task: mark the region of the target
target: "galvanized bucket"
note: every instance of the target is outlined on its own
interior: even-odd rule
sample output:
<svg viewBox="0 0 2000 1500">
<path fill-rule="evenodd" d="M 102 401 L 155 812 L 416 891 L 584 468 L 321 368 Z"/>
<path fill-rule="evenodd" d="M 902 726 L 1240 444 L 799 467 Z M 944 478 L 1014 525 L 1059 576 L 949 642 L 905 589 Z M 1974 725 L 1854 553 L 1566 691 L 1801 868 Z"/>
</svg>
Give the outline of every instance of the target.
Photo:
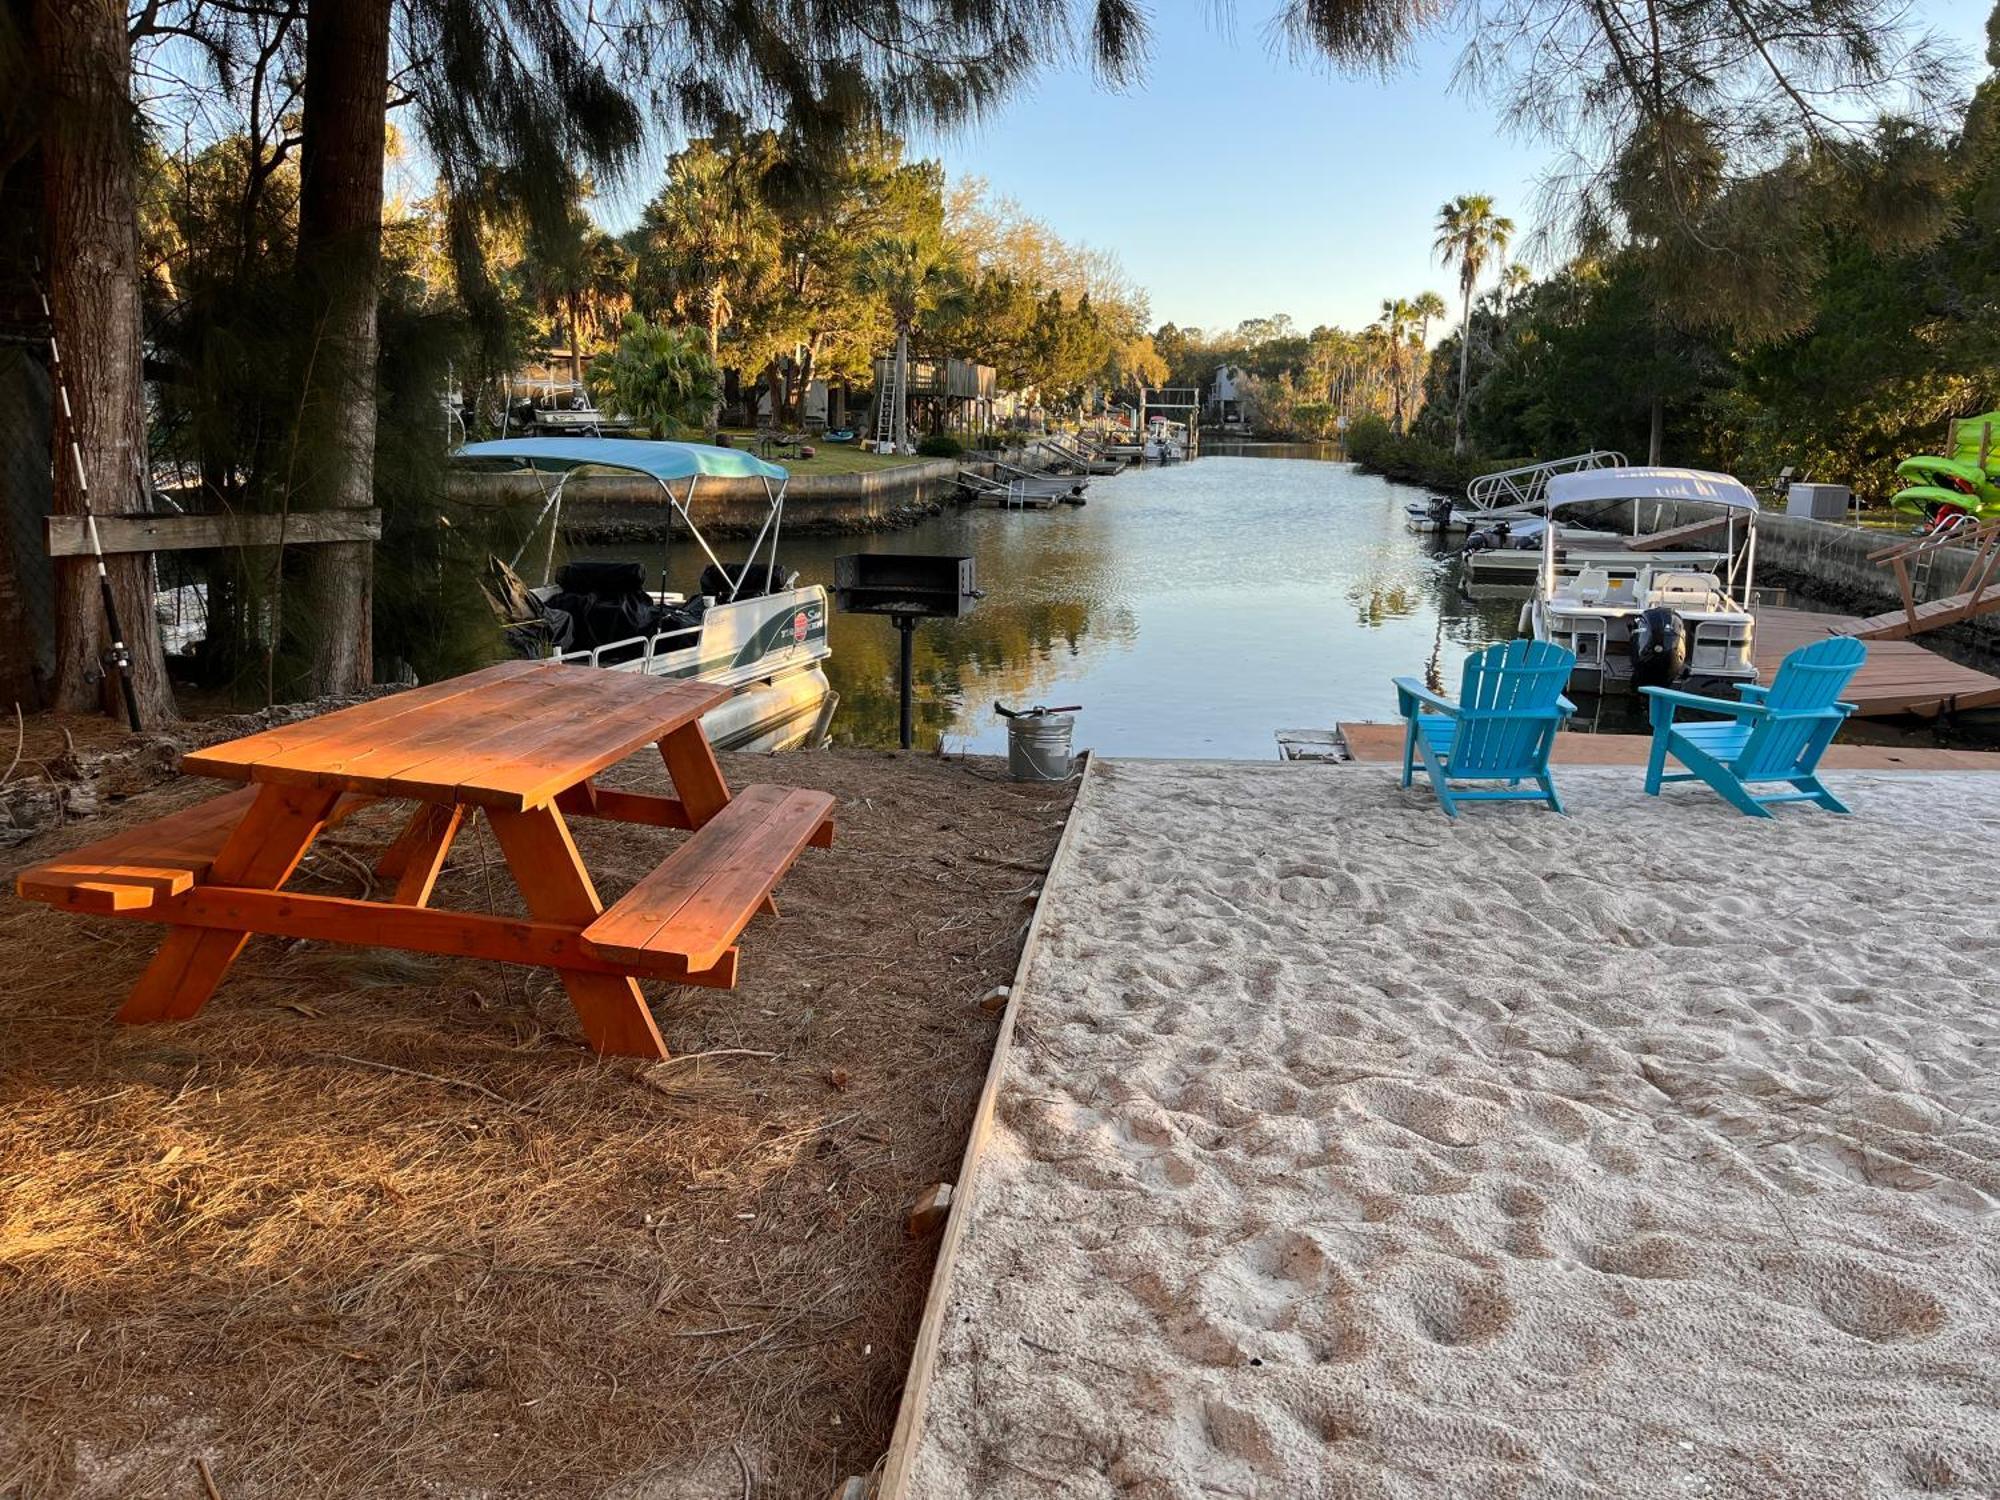
<svg viewBox="0 0 2000 1500">
<path fill-rule="evenodd" d="M 1010 775 L 1016 782 L 1058 782 L 1067 780 L 1072 775 L 1073 763 L 1071 745 L 1074 717 L 1066 713 L 1047 713 L 1009 718 L 1008 754 Z"/>
</svg>

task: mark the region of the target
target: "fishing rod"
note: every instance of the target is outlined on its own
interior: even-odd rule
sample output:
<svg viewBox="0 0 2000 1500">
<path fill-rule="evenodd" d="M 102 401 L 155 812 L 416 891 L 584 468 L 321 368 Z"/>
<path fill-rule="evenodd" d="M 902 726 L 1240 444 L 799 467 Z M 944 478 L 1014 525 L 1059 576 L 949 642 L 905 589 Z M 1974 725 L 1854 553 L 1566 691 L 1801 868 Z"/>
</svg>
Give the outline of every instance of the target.
<svg viewBox="0 0 2000 1500">
<path fill-rule="evenodd" d="M 48 296 L 41 283 L 39 258 L 35 259 L 35 285 L 47 326 L 52 379 L 60 398 L 69 451 L 77 477 L 79 498 L 87 537 L 96 566 L 99 591 L 109 645 L 102 658 L 117 673 L 129 725 L 134 734 L 143 730 L 132 669 L 132 655 L 124 636 L 91 499 L 87 473 L 76 432 L 76 422 L 55 330 L 55 322 Z"/>
</svg>

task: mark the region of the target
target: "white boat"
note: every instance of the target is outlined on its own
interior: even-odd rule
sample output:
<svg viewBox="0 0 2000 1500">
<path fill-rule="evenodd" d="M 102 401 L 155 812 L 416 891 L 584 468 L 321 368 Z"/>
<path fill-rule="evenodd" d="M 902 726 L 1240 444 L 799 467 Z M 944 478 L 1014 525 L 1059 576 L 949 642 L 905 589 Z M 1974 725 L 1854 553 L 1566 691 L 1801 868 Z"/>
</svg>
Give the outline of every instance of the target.
<svg viewBox="0 0 2000 1500">
<path fill-rule="evenodd" d="M 703 717 L 704 732 L 717 749 L 775 750 L 824 744 L 838 698 L 821 665 L 830 655 L 827 593 L 818 585 L 799 586 L 796 573 L 782 568 L 777 557 L 788 472 L 742 451 L 699 444 L 581 437 L 529 437 L 468 444 L 457 451 L 454 460 L 488 469 L 530 471 L 555 480 L 527 540 L 489 588 L 517 651 L 575 664 L 717 683 L 733 689 L 732 697 Z M 708 561 L 694 595 L 645 590 L 643 564 L 580 562 L 555 571 L 553 561 L 564 487 L 575 472 L 602 469 L 655 479 Z M 703 477 L 761 480 L 770 508 L 746 560 L 724 563 L 690 515 L 696 487 Z M 513 571 L 547 525 L 543 584 L 525 587 Z"/>
<path fill-rule="evenodd" d="M 1189 432 L 1187 424 L 1154 416 L 1149 422 L 1147 436 L 1141 450 L 1142 461 L 1166 464 L 1181 462 L 1186 458 Z"/>
<path fill-rule="evenodd" d="M 1642 555 L 1629 569 L 1593 565 L 1567 570 L 1558 567 L 1556 525 L 1545 531 L 1541 570 L 1520 624 L 1537 638 L 1568 648 L 1578 656 L 1570 685 L 1579 691 L 1620 692 L 1646 685 L 1715 687 L 1756 681 L 1752 595 L 1758 501 L 1751 491 L 1730 475 L 1688 469 L 1621 466 L 1561 474 L 1547 480 L 1545 510 L 1552 524 L 1560 510 L 1581 505 L 1653 501 L 1692 502 L 1724 508 L 1728 524 L 1720 571 L 1708 571 Z"/>
</svg>

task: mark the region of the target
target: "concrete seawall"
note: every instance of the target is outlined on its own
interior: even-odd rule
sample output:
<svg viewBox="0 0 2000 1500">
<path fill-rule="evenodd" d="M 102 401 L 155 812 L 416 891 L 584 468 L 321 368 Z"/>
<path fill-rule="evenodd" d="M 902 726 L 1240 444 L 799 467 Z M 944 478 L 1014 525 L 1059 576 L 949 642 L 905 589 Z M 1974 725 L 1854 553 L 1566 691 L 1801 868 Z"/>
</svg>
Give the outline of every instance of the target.
<svg viewBox="0 0 2000 1500">
<path fill-rule="evenodd" d="M 858 473 L 794 476 L 787 491 L 784 527 L 793 534 L 841 534 L 887 530 L 914 524 L 956 500 L 958 472 L 989 474 L 992 465 L 977 460 L 927 459 Z M 564 489 L 562 526 L 566 536 L 583 541 L 653 540 L 680 526 L 674 510 L 655 482 L 635 475 L 574 478 Z M 770 504 L 762 481 L 704 478 L 696 486 L 691 516 L 705 534 L 720 537 L 754 536 L 763 526 Z M 546 497 L 549 479 L 524 474 L 454 475 L 450 482 L 452 498 L 468 503 L 539 509 Z M 1006 462 L 1032 468 L 1044 459 L 1047 445 L 1039 440 L 1006 452 Z"/>
</svg>

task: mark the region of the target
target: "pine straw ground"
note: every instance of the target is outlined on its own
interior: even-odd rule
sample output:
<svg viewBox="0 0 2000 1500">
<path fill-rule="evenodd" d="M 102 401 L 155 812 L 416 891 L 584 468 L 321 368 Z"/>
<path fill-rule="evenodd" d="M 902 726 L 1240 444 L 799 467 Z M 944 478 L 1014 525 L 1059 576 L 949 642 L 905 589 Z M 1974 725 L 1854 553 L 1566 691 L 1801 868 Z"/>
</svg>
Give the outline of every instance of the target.
<svg viewBox="0 0 2000 1500">
<path fill-rule="evenodd" d="M 257 938 L 202 1016 L 187 1024 L 122 1029 L 110 1017 L 161 929 L 0 900 L 0 1178 L 0 1496 L 603 1496 L 632 1500 L 812 1498 L 876 1463 L 887 1441 L 936 1245 L 906 1238 L 904 1211 L 925 1184 L 954 1178 L 995 1029 L 976 1002 L 1010 974 L 1071 794 L 1004 782 L 1000 765 L 858 752 L 723 759 L 733 785 L 773 781 L 825 787 L 839 796 L 835 849 L 809 850 L 779 892 L 783 916 L 752 924 L 738 991 L 649 990 L 677 1061 L 646 1065 L 591 1056 L 552 973 Z M 577 838 L 607 900 L 654 865 L 680 834 L 577 820 Z M 360 893 L 371 856 L 395 826 L 382 806 L 321 839 L 296 887 Z M 520 910 L 490 834 L 478 825 L 459 840 L 437 904 Z M 211 793 L 192 777 L 18 850 L 16 864 Z M 657 758 L 627 761 L 608 783 L 663 788 Z"/>
</svg>

